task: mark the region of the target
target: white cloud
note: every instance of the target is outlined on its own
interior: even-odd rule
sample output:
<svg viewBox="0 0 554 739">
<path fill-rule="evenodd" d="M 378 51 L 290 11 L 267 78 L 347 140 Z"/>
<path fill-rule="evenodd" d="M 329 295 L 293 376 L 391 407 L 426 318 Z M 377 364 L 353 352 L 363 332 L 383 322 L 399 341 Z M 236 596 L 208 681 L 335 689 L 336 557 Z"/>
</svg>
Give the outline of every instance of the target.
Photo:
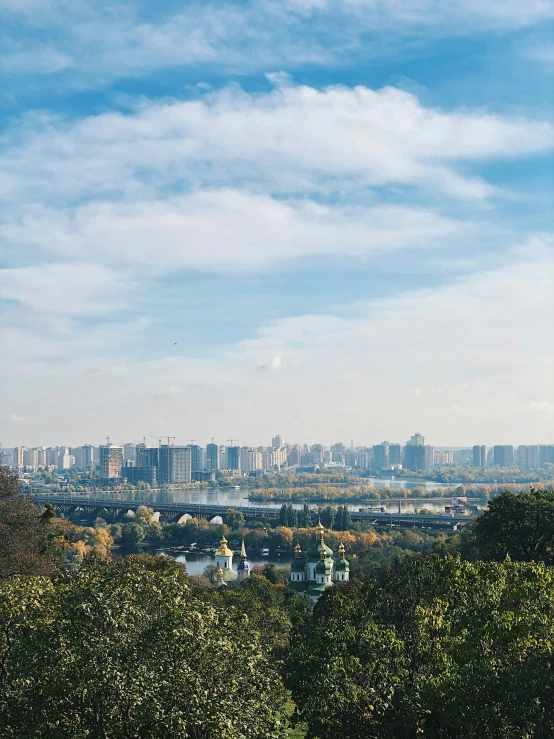
<svg viewBox="0 0 554 739">
<path fill-rule="evenodd" d="M 13 297 L 17 294 L 34 303 L 41 300 L 41 292 L 24 290 L 24 282 L 40 285 L 49 304 L 50 293 L 61 288 L 62 271 L 76 273 L 65 302 L 70 304 L 72 293 L 79 302 L 102 292 L 105 298 L 123 285 L 112 272 L 125 265 L 141 269 L 143 276 L 163 273 L 173 269 L 197 269 L 216 272 L 237 272 L 265 268 L 287 261 L 311 257 L 368 257 L 374 254 L 409 248 L 428 248 L 447 245 L 471 232 L 471 227 L 422 209 L 390 206 L 370 207 L 326 206 L 303 200 L 282 202 L 267 196 L 234 190 L 202 192 L 161 202 L 140 201 L 126 205 L 108 204 L 85 206 L 77 210 L 72 218 L 59 219 L 55 225 L 31 217 L 14 228 L 8 227 L 3 230 L 4 237 L 31 249 L 39 247 L 43 252 L 85 262 L 84 266 L 34 267 L 7 273 L 6 277 L 13 287 L 4 286 L 4 295 Z M 92 259 L 113 267 L 111 272 L 104 267 L 89 268 L 85 265 Z"/>
<path fill-rule="evenodd" d="M 112 272 L 97 264 L 72 264 L 62 263 L 50 264 L 46 263 L 26 267 L 1 270 L 2 280 L 0 284 L 0 298 L 20 303 L 39 313 L 71 315 L 92 315 L 110 312 L 122 304 L 122 284 Z"/>
<path fill-rule="evenodd" d="M 94 199 L 149 198 L 177 187 L 215 187 L 243 185 L 260 191 L 280 193 L 326 193 L 338 191 L 367 198 L 367 188 L 395 184 L 416 186 L 457 197 L 481 199 L 493 195 L 496 190 L 475 174 L 458 171 L 458 164 L 470 165 L 486 160 L 531 156 L 554 148 L 554 128 L 550 123 L 496 115 L 481 111 L 447 111 L 424 107 L 415 96 L 395 88 L 381 89 L 331 87 L 320 90 L 295 84 L 264 94 L 247 94 L 235 86 L 206 96 L 204 100 L 146 105 L 130 115 L 103 114 L 70 124 L 49 116 L 29 116 L 10 134 L 4 135 L 4 152 L 0 162 L 0 189 L 3 199 L 18 205 L 23 201 L 46 204 Z"/>
<path fill-rule="evenodd" d="M 57 47 L 48 52 L 71 60 L 67 63 L 87 76 L 79 81 L 89 85 L 101 84 L 112 77 L 131 76 L 156 68 L 194 65 L 200 63 L 241 73 L 267 68 L 272 65 L 327 64 L 362 55 L 380 57 L 396 53 L 399 39 L 422 39 L 488 32 L 504 32 L 535 24 L 554 17 L 554 7 L 551 0 L 454 0 L 373 0 L 252 0 L 239 5 L 220 2 L 202 3 L 190 2 L 172 16 L 160 6 L 158 14 L 151 5 L 149 15 L 140 2 L 115 5 L 104 2 L 75 2 L 67 5 L 39 0 L 0 0 L 4 12 L 19 13 L 33 30 L 40 28 L 49 39 L 56 39 Z M 3 55 L 4 63 L 16 71 L 45 71 L 43 60 L 23 45 L 14 49 L 14 40 L 9 38 Z M 62 69 L 53 65 L 52 72 Z"/>
</svg>

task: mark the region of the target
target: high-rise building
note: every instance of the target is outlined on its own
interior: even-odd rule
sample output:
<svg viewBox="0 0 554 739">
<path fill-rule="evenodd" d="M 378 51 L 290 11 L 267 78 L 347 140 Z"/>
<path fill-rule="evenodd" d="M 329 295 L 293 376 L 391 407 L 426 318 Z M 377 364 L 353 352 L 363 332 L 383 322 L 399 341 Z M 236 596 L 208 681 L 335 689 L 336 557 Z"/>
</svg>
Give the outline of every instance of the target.
<svg viewBox="0 0 554 739">
<path fill-rule="evenodd" d="M 512 445 L 494 445 L 494 465 L 504 467 L 512 467 L 514 464 L 514 449 Z"/>
<path fill-rule="evenodd" d="M 136 448 L 136 467 L 143 468 L 159 468 L 159 447 L 155 446 L 147 446 L 144 444 L 138 444 Z"/>
<path fill-rule="evenodd" d="M 240 462 L 240 447 L 236 446 L 227 447 L 227 461 L 228 469 L 236 471 L 241 471 Z"/>
<path fill-rule="evenodd" d="M 219 462 L 220 466 L 219 469 L 223 470 L 227 470 L 229 469 L 227 449 L 226 445 L 219 445 Z"/>
<path fill-rule="evenodd" d="M 209 443 L 206 448 L 206 469 L 209 471 L 218 471 L 220 468 L 220 459 L 219 446 L 213 443 Z"/>
<path fill-rule="evenodd" d="M 123 448 L 124 452 L 124 461 L 133 461 L 136 465 L 136 449 L 137 445 L 133 443 L 126 443 Z"/>
<path fill-rule="evenodd" d="M 520 469 L 527 470 L 538 469 L 540 466 L 540 451 L 538 445 L 519 445 L 517 452 L 517 463 Z"/>
<path fill-rule="evenodd" d="M 38 468 L 38 453 L 36 449 L 25 449 L 24 454 L 24 466 L 31 470 L 36 471 Z"/>
<path fill-rule="evenodd" d="M 272 438 L 272 446 L 275 450 L 275 448 L 280 448 L 284 446 L 284 438 L 279 434 Z"/>
<path fill-rule="evenodd" d="M 370 469 L 373 464 L 373 449 L 367 447 L 363 447 L 357 449 L 357 456 L 358 468 L 365 469 Z"/>
<path fill-rule="evenodd" d="M 478 467 L 485 467 L 487 462 L 487 450 L 486 446 L 482 445 L 474 445 L 473 448 L 473 466 Z"/>
<path fill-rule="evenodd" d="M 373 464 L 376 469 L 380 469 L 389 466 L 390 462 L 389 449 L 389 443 L 385 441 L 380 444 L 373 446 Z"/>
<path fill-rule="evenodd" d="M 354 468 L 358 466 L 358 455 L 357 450 L 348 448 L 345 453 L 345 465 L 348 467 Z"/>
<path fill-rule="evenodd" d="M 41 447 L 37 449 L 37 459 L 38 467 L 41 468 L 46 467 L 47 463 L 47 456 L 46 449 L 45 447 Z"/>
<path fill-rule="evenodd" d="M 409 470 L 414 471 L 419 471 L 425 469 L 426 457 L 426 450 L 425 445 L 419 444 L 413 444 L 407 443 L 404 449 L 404 467 Z"/>
<path fill-rule="evenodd" d="M 390 465 L 398 465 L 402 464 L 402 445 L 394 443 L 389 445 L 389 461 Z"/>
<path fill-rule="evenodd" d="M 425 448 L 425 469 L 430 469 L 434 467 L 435 463 L 435 447 L 430 445 L 425 445 L 424 450 Z"/>
<path fill-rule="evenodd" d="M 159 449 L 159 466 L 157 478 L 159 483 L 166 484 L 180 484 L 190 482 L 192 478 L 191 469 L 191 451 L 190 447 L 166 445 L 161 445 Z"/>
<path fill-rule="evenodd" d="M 100 478 L 103 480 L 116 480 L 120 478 L 123 461 L 123 447 L 108 444 L 99 446 L 99 454 Z"/>
<path fill-rule="evenodd" d="M 46 450 L 47 456 L 47 466 L 53 466 L 58 467 L 58 460 L 60 452 L 59 449 L 50 447 Z"/>
<path fill-rule="evenodd" d="M 75 462 L 75 457 L 69 454 L 69 450 L 66 446 L 60 450 L 58 458 L 58 470 L 67 470 L 74 466 Z"/>
<path fill-rule="evenodd" d="M 14 470 L 21 470 L 24 465 L 24 458 L 25 448 L 18 446 L 19 447 L 14 447 L 13 451 L 12 462 L 12 466 Z"/>
<path fill-rule="evenodd" d="M 94 447 L 91 445 L 84 445 L 73 449 L 72 447 L 71 452 L 75 459 L 75 466 L 80 471 L 91 471 L 94 467 Z"/>
<path fill-rule="evenodd" d="M 554 444 L 547 445 L 539 445 L 539 455 L 540 467 L 545 467 L 546 464 L 554 464 Z"/>
<path fill-rule="evenodd" d="M 411 437 L 409 442 L 407 442 L 407 445 L 418 446 L 424 446 L 425 444 L 425 437 L 418 433 L 416 433 Z"/>
<path fill-rule="evenodd" d="M 190 444 L 191 454 L 191 472 L 197 472 L 205 470 L 205 461 L 204 448 L 200 446 L 195 444 Z"/>
<path fill-rule="evenodd" d="M 435 466 L 448 466 L 454 464 L 454 451 L 447 450 L 442 452 L 438 451 L 435 452 Z"/>
<path fill-rule="evenodd" d="M 300 447 L 297 445 L 293 445 L 295 446 L 289 448 L 287 459 L 288 465 L 289 467 L 298 466 L 300 463 Z"/>
<path fill-rule="evenodd" d="M 250 448 L 246 446 L 242 446 L 244 447 L 240 447 L 240 453 L 239 451 L 240 459 L 240 470 L 243 472 L 249 472 L 249 458 L 249 454 Z"/>
</svg>

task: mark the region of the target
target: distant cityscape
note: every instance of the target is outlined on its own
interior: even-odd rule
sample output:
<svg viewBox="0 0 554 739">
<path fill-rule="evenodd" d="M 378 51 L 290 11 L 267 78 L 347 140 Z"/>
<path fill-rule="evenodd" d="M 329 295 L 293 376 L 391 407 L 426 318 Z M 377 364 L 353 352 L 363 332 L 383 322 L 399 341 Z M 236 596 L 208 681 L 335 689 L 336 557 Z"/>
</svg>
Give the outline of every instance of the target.
<svg viewBox="0 0 554 739">
<path fill-rule="evenodd" d="M 536 445 L 497 445 L 490 447 L 479 444 L 467 449 L 439 450 L 426 443 L 423 435 L 416 433 L 405 444 L 385 442 L 371 446 L 348 446 L 339 442 L 328 447 L 324 445 L 290 444 L 280 435 L 273 437 L 271 446 L 250 447 L 235 445 L 232 440 L 226 445 L 217 444 L 213 441 L 205 446 L 195 444 L 179 445 L 174 443 L 174 437 L 166 437 L 154 445 L 147 444 L 145 439 L 140 443 L 112 444 L 108 436 L 105 444 L 97 446 L 87 444 L 76 447 L 15 447 L 11 454 L 11 467 L 20 474 L 43 471 L 58 472 L 75 471 L 105 481 L 127 481 L 133 484 L 179 484 L 214 479 L 217 472 L 232 475 L 254 475 L 287 470 L 298 472 L 316 472 L 321 469 L 336 470 L 370 470 L 395 472 L 402 469 L 417 472 L 438 467 L 454 467 L 459 466 L 517 468 L 524 470 L 542 469 L 554 463 L 554 444 Z M 4 462 L 10 464 L 10 451 L 6 449 Z"/>
</svg>

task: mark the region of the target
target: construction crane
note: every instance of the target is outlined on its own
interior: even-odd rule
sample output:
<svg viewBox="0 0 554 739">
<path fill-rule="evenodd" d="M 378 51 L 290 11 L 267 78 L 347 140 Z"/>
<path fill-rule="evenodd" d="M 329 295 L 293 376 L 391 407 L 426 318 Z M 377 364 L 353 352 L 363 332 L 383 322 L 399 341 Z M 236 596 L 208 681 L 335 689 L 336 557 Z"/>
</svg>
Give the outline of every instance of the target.
<svg viewBox="0 0 554 739">
<path fill-rule="evenodd" d="M 167 445 L 169 448 L 170 444 L 170 440 L 173 439 L 173 440 L 177 437 L 173 436 L 168 436 L 163 438 L 167 438 Z"/>
</svg>

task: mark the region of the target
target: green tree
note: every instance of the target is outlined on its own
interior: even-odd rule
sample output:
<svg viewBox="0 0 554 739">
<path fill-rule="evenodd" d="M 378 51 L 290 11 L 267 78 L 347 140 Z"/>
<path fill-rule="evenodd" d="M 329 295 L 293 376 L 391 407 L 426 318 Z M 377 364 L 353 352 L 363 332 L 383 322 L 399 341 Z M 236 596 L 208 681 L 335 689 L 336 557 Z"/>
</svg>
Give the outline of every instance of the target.
<svg viewBox="0 0 554 739">
<path fill-rule="evenodd" d="M 263 566 L 262 573 L 265 578 L 272 584 L 284 584 L 285 580 L 284 574 L 281 570 L 276 567 L 274 563 L 268 563 Z"/>
<path fill-rule="evenodd" d="M 0 578 L 8 577 L 14 574 L 52 574 L 55 570 L 54 564 L 43 552 L 44 538 L 48 521 L 41 519 L 40 511 L 31 500 L 22 494 L 16 476 L 7 467 L 0 467 Z"/>
<path fill-rule="evenodd" d="M 109 737 L 113 739 L 187 737 L 194 739 L 278 739 L 283 733 L 280 715 L 285 696 L 277 667 L 263 650 L 247 616 L 240 609 L 220 608 L 199 598 L 191 588 L 183 570 L 167 562 L 153 570 L 150 563 L 130 558 L 101 563 L 91 558 L 77 572 L 64 575 L 53 582 L 43 578 L 14 578 L 0 583 L 0 721 L 3 737 Z"/>
<path fill-rule="evenodd" d="M 327 506 L 318 510 L 319 514 L 322 525 L 326 528 L 332 530 L 334 526 L 335 520 L 335 510 L 332 506 Z"/>
<path fill-rule="evenodd" d="M 311 525 L 311 517 L 310 510 L 308 504 L 304 503 L 303 507 L 299 515 L 298 525 L 303 528 L 309 528 Z"/>
<path fill-rule="evenodd" d="M 139 524 L 132 522 L 123 524 L 121 531 L 121 546 L 130 551 L 138 551 L 145 538 L 145 532 L 144 527 Z"/>
<path fill-rule="evenodd" d="M 244 514 L 240 511 L 235 509 L 229 508 L 225 515 L 225 522 L 230 529 L 235 531 L 242 528 L 245 523 L 245 518 Z"/>
<path fill-rule="evenodd" d="M 474 563 L 430 555 L 411 557 L 394 573 L 383 581 L 352 582 L 329 589 L 315 606 L 313 621 L 295 634 L 288 669 L 288 682 L 301 719 L 308 721 L 307 739 L 388 737 L 394 739 L 417 736 L 469 739 L 478 736 L 511 739 L 554 736 L 554 713 L 552 701 L 554 674 L 552 667 L 554 636 L 554 571 L 540 563 Z"/>
<path fill-rule="evenodd" d="M 475 527 L 476 542 L 482 556 L 488 560 L 503 561 L 508 555 L 511 559 L 521 561 L 541 561 L 549 563 L 554 562 L 554 491 L 532 489 L 529 493 L 515 494 L 509 491 L 505 491 L 490 501 L 486 510 L 477 520 Z"/>
</svg>

